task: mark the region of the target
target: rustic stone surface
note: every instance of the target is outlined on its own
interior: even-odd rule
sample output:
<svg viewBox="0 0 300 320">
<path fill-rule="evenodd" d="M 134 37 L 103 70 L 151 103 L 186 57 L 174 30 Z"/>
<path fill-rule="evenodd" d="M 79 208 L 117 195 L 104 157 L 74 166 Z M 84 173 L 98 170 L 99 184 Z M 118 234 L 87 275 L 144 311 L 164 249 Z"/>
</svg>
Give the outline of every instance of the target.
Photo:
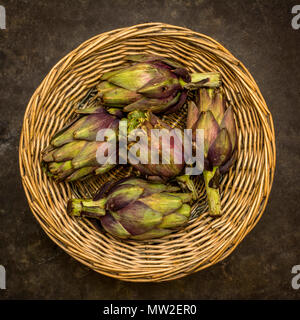
<svg viewBox="0 0 300 320">
<path fill-rule="evenodd" d="M 172 299 L 299 299 L 300 292 L 291 288 L 291 266 L 300 264 L 299 245 L 300 241 L 299 216 L 299 173 L 300 161 L 299 138 L 300 58 L 299 51 L 300 30 L 296 31 L 291 28 L 291 9 L 295 1 L 268 0 L 245 1 L 235 0 L 227 1 L 189 0 L 147 1 L 114 0 L 110 1 L 68 1 L 64 0 L 40 1 L 11 0 L 1 2 L 7 9 L 7 30 L 0 30 L 0 154 L 1 158 L 0 177 L 0 263 L 7 269 L 7 290 L 0 290 L 0 299 Z M 48 238 L 30 212 L 21 184 L 18 165 L 18 145 L 24 113 L 28 102 L 35 89 L 56 62 L 84 41 L 97 34 L 117 28 L 152 21 L 184 26 L 208 35 L 220 42 L 245 64 L 256 80 L 274 118 L 277 147 L 277 164 L 274 184 L 266 211 L 256 227 L 226 260 L 210 268 L 179 280 L 166 283 L 150 284 L 126 283 L 100 275 L 84 267 L 59 248 Z"/>
</svg>

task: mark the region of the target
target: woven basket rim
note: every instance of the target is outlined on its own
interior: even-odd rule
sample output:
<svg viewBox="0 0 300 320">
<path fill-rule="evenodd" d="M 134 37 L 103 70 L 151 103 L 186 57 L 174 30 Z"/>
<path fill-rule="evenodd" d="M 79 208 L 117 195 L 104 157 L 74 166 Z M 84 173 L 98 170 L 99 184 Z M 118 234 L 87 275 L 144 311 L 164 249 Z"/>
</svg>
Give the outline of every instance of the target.
<svg viewBox="0 0 300 320">
<path fill-rule="evenodd" d="M 19 148 L 19 163 L 22 182 L 29 205 L 35 217 L 48 236 L 60 247 L 78 261 L 100 273 L 121 280 L 139 282 L 166 281 L 179 278 L 208 267 L 226 258 L 255 226 L 264 212 L 272 187 L 276 162 L 275 136 L 272 116 L 254 79 L 245 66 L 218 42 L 210 37 L 183 27 L 156 22 L 143 24 L 112 30 L 95 36 L 84 42 L 56 63 L 35 91 L 28 104 L 24 116 Z M 224 184 L 225 204 L 225 216 L 217 220 L 211 220 L 205 213 L 183 231 L 169 237 L 147 242 L 121 241 L 105 234 L 99 234 L 91 229 L 86 222 L 79 222 L 65 215 L 66 198 L 73 193 L 69 185 L 57 185 L 48 179 L 38 166 L 39 149 L 46 144 L 48 126 L 56 128 L 60 125 L 53 115 L 67 119 L 62 108 L 56 110 L 55 105 L 59 106 L 74 96 L 78 99 L 95 83 L 97 77 L 85 73 L 88 64 L 95 66 L 94 57 L 107 57 L 108 61 L 103 62 L 106 68 L 118 66 L 119 60 L 109 60 L 110 48 L 115 46 L 120 60 L 128 52 L 127 48 L 142 46 L 142 43 L 149 43 L 150 50 L 154 47 L 153 40 L 161 40 L 161 45 L 168 55 L 174 55 L 176 50 L 167 42 L 180 43 L 193 59 L 192 69 L 204 61 L 217 61 L 215 68 L 227 66 L 225 80 L 234 86 L 224 88 L 238 107 L 237 111 L 240 128 L 239 151 L 247 165 L 245 169 L 241 163 L 236 164 L 240 173 L 230 172 Z M 235 193 L 239 195 L 240 206 L 252 203 L 244 217 L 240 208 L 234 210 L 231 203 L 236 203 Z M 241 190 L 243 185 L 251 186 L 255 197 L 245 196 L 250 190 Z M 74 75 L 74 88 L 70 86 L 65 89 L 63 84 L 73 80 Z M 51 97 L 58 97 L 54 102 L 51 107 Z M 235 210 L 238 214 L 237 218 L 230 213 Z M 249 143 L 254 143 L 252 154 Z M 199 55 L 200 50 L 205 55 L 205 59 Z M 63 79 L 69 72 L 72 77 Z M 66 114 L 70 107 L 66 105 Z M 242 143 L 247 152 L 242 150 Z M 253 167 L 258 165 L 258 170 Z"/>
</svg>

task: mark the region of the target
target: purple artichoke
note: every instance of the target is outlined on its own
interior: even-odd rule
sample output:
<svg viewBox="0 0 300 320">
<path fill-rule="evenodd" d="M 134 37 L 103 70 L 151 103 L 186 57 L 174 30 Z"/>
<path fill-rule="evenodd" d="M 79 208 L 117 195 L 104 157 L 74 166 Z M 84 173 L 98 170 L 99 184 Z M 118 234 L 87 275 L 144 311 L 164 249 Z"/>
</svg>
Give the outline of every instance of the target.
<svg viewBox="0 0 300 320">
<path fill-rule="evenodd" d="M 119 238 L 142 240 L 157 238 L 170 234 L 175 229 L 186 224 L 190 216 L 191 210 L 189 203 L 193 196 L 189 193 L 181 193 L 177 192 L 179 188 L 159 183 L 150 182 L 137 178 L 128 178 L 118 182 L 105 192 L 102 189 L 94 199 L 74 199 L 69 201 L 68 206 L 68 212 L 71 216 L 84 217 L 92 217 L 100 220 L 103 227 L 107 232 Z"/>
<path fill-rule="evenodd" d="M 220 84 L 220 73 L 197 73 L 189 74 L 187 70 L 180 64 L 168 58 L 150 55 L 134 55 L 126 57 L 129 62 L 130 66 L 103 74 L 101 81 L 97 88 L 101 101 L 103 105 L 123 108 L 123 111 L 128 112 L 135 110 L 151 111 L 154 113 L 169 113 L 174 112 L 180 108 L 185 102 L 187 97 L 187 90 L 202 87 L 218 87 Z"/>
<path fill-rule="evenodd" d="M 80 114 L 80 118 L 75 120 L 63 128 L 53 136 L 50 142 L 50 146 L 43 151 L 43 160 L 42 164 L 48 175 L 59 181 L 73 181 L 86 178 L 95 175 L 104 173 L 110 170 L 115 165 L 110 163 L 99 164 L 96 156 L 98 148 L 104 147 L 104 142 L 96 141 L 97 132 L 101 129 L 111 129 L 117 132 L 120 119 L 122 112 L 112 109 L 107 111 L 102 107 L 95 107 L 75 111 Z"/>
<path fill-rule="evenodd" d="M 193 129 L 194 138 L 195 140 L 195 129 L 204 129 L 204 169 L 203 173 L 205 182 L 210 211 L 211 216 L 219 216 L 221 212 L 219 189 L 219 175 L 226 172 L 234 164 L 235 158 L 235 151 L 237 143 L 237 136 L 234 116 L 233 111 L 231 106 L 225 109 L 225 101 L 223 95 L 220 91 L 212 89 L 200 89 L 197 101 L 197 105 L 193 102 L 189 102 L 187 125 L 187 129 Z"/>
<path fill-rule="evenodd" d="M 166 181 L 179 175 L 180 175 L 185 166 L 184 157 L 184 153 L 182 133 L 179 129 L 171 132 L 172 128 L 170 127 L 155 115 L 150 112 L 134 111 L 129 113 L 127 118 L 128 122 L 128 136 L 135 129 L 139 129 L 143 131 L 147 139 L 144 144 L 141 140 L 139 153 L 143 155 L 149 155 L 145 164 L 140 161 L 137 163 L 132 163 L 130 164 L 149 180 L 162 181 Z M 155 163 L 151 157 L 151 150 L 157 151 L 158 156 Z M 160 130 L 165 129 L 160 133 L 167 139 L 159 139 L 158 135 L 160 131 L 152 129 L 158 129 Z M 135 157 L 129 148 L 128 156 Z M 168 150 L 168 145 L 170 146 Z"/>
</svg>

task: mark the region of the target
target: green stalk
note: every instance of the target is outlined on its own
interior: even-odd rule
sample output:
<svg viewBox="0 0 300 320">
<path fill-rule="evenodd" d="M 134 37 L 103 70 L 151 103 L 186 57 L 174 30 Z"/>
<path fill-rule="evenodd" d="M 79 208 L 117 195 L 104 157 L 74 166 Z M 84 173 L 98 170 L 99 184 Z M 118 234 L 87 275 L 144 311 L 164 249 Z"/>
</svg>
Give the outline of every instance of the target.
<svg viewBox="0 0 300 320">
<path fill-rule="evenodd" d="M 216 217 L 221 215 L 221 206 L 219 190 L 218 188 L 213 188 L 209 186 L 210 181 L 212 180 L 218 167 L 214 167 L 212 171 L 203 170 L 203 175 L 204 177 L 206 190 L 208 203 L 209 205 L 209 214 L 212 216 Z"/>
<path fill-rule="evenodd" d="M 192 73 L 191 76 L 191 82 L 189 83 L 184 82 L 181 78 L 180 81 L 181 85 L 186 89 L 190 90 L 194 90 L 203 87 L 218 88 L 221 84 L 221 74 L 217 72 L 208 72 L 206 73 Z"/>
<path fill-rule="evenodd" d="M 100 218 L 106 214 L 105 207 L 106 202 L 106 198 L 103 198 L 94 202 L 92 199 L 75 199 L 69 200 L 67 208 L 67 211 L 69 215 L 79 217 Z"/>
</svg>

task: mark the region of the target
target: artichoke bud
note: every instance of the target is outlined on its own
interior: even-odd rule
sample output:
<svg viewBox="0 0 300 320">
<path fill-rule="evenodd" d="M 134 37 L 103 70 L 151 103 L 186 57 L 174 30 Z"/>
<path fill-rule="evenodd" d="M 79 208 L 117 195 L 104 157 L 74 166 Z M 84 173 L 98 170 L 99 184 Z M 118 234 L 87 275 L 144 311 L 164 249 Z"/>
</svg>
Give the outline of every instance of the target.
<svg viewBox="0 0 300 320">
<path fill-rule="evenodd" d="M 171 59 L 152 55 L 134 55 L 126 58 L 130 65 L 122 68 L 105 73 L 101 77 L 101 82 L 97 85 L 98 94 L 104 105 L 109 106 L 123 107 L 124 111 L 129 112 L 135 110 L 150 110 L 156 113 L 174 112 L 183 106 L 187 97 L 187 90 L 202 87 L 219 87 L 221 78 L 219 73 L 200 73 L 190 74 L 187 69 L 179 63 Z"/>
<path fill-rule="evenodd" d="M 112 129 L 115 133 L 118 129 L 119 119 L 123 116 L 121 110 L 117 111 L 113 109 L 106 111 L 102 106 L 97 106 L 89 108 L 74 110 L 79 116 L 79 118 L 71 122 L 54 135 L 50 142 L 50 146 L 44 150 L 43 155 L 42 165 L 47 174 L 58 181 L 73 181 L 86 178 L 98 174 L 104 173 L 111 169 L 114 165 L 108 164 L 99 165 L 96 157 L 98 148 L 103 148 L 107 145 L 100 141 L 95 140 L 100 129 Z"/>
<path fill-rule="evenodd" d="M 197 111 L 192 103 L 189 104 L 188 113 L 187 127 L 194 129 L 204 129 L 204 169 L 203 173 L 204 177 L 206 190 L 209 206 L 209 212 L 211 216 L 219 216 L 221 213 L 221 204 L 219 190 L 219 174 L 228 171 L 233 164 L 236 158 L 235 151 L 237 143 L 237 136 L 234 116 L 233 111 L 231 106 L 225 110 L 225 99 L 221 91 L 213 89 L 200 89 L 197 98 L 198 111 L 199 115 L 196 123 Z M 195 130 L 192 137 L 195 139 Z"/>
<path fill-rule="evenodd" d="M 183 139 L 178 136 L 178 132 L 174 131 L 171 132 L 171 128 L 161 120 L 150 112 L 142 112 L 136 110 L 128 114 L 128 132 L 131 132 L 133 129 L 140 128 L 144 129 L 148 139 L 148 144 L 140 144 L 140 154 L 148 154 L 148 163 L 144 163 L 141 161 L 137 163 L 133 163 L 132 166 L 138 170 L 142 174 L 150 179 L 158 181 L 165 181 L 172 178 L 181 173 L 184 167 L 184 156 Z M 159 136 L 156 136 L 157 132 L 152 131 L 152 129 L 165 129 L 165 132 L 158 132 L 163 135 L 170 132 L 170 136 L 163 136 L 167 139 L 159 139 Z M 155 155 L 158 159 L 157 163 L 153 163 L 151 156 L 151 151 L 156 150 L 157 154 Z M 147 150 L 143 153 L 144 148 Z M 129 153 L 132 151 L 129 148 Z"/>
<path fill-rule="evenodd" d="M 188 111 L 188 117 L 187 126 L 191 127 L 194 129 L 204 129 L 204 145 L 205 169 L 212 170 L 212 167 L 225 165 L 231 158 L 236 146 L 236 131 L 233 112 L 230 106 L 225 112 L 225 100 L 223 95 L 219 90 L 213 89 L 200 89 L 198 97 L 198 112 L 199 114 L 198 119 L 195 124 L 195 119 L 197 115 L 194 104 L 190 103 Z M 195 140 L 195 131 L 193 137 Z"/>
<path fill-rule="evenodd" d="M 190 217 L 191 211 L 191 207 L 187 204 L 191 199 L 191 194 L 177 193 L 178 187 L 157 183 L 150 182 L 139 178 L 127 178 L 103 187 L 94 199 L 74 199 L 69 201 L 68 208 L 68 212 L 71 216 L 80 217 L 91 217 L 99 219 L 104 229 L 109 233 L 121 239 L 126 239 L 145 240 L 164 236 L 171 233 L 174 229 L 185 225 Z"/>
</svg>

